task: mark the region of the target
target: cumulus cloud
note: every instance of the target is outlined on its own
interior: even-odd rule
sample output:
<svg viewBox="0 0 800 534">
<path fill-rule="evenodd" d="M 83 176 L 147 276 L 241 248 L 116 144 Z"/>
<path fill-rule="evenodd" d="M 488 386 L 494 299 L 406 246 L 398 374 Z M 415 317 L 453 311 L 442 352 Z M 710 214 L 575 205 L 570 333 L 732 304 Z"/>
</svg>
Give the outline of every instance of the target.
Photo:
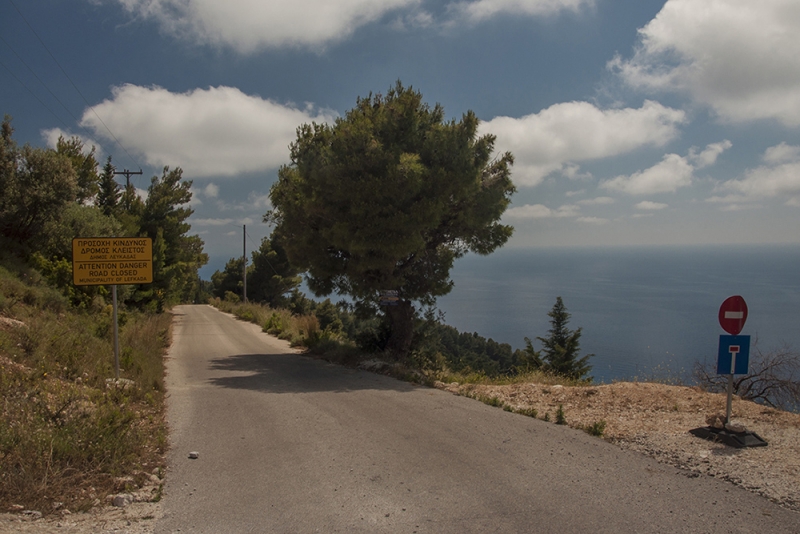
<svg viewBox="0 0 800 534">
<path fill-rule="evenodd" d="M 595 217 L 578 217 L 576 220 L 579 222 L 588 224 L 599 225 L 607 224 L 609 222 L 608 219 Z"/>
<path fill-rule="evenodd" d="M 482 21 L 493 17 L 501 13 L 532 16 L 544 16 L 553 15 L 563 11 L 577 12 L 586 7 L 594 6 L 594 0 L 478 0 L 469 2 L 456 2 L 449 5 L 450 11 L 460 18 L 465 18 L 474 22 Z"/>
<path fill-rule="evenodd" d="M 579 212 L 579 207 L 575 205 L 564 205 L 556 209 L 552 209 L 542 204 L 536 204 L 534 205 L 526 205 L 512 208 L 507 210 L 505 214 L 510 218 L 523 219 L 565 218 L 566 217 L 576 217 Z"/>
<path fill-rule="evenodd" d="M 229 218 L 194 218 L 194 216 L 191 220 L 192 226 L 198 226 L 202 227 L 209 226 L 213 227 L 220 226 L 224 226 L 234 224 L 234 220 Z"/>
<path fill-rule="evenodd" d="M 704 150 L 698 153 L 695 148 L 690 149 L 689 160 L 694 164 L 696 168 L 703 168 L 714 164 L 720 154 L 731 147 L 732 144 L 728 139 L 721 142 L 708 145 Z"/>
<path fill-rule="evenodd" d="M 235 88 L 221 87 L 194 90 L 184 93 L 173 93 L 159 87 L 143 87 L 130 84 L 114 88 L 112 97 L 86 111 L 82 118 L 81 125 L 94 131 L 96 136 L 105 138 L 108 134 L 98 117 L 113 131 L 124 147 L 142 154 L 149 165 L 159 166 L 182 167 L 188 178 L 215 176 L 232 176 L 242 173 L 273 169 L 288 161 L 288 144 L 295 139 L 297 126 L 314 121 L 320 123 L 334 121 L 333 112 L 296 108 L 246 94 Z"/>
<path fill-rule="evenodd" d="M 514 180 L 519 185 L 536 186 L 546 175 L 558 170 L 573 175 L 576 171 L 574 162 L 609 157 L 629 152 L 644 146 L 662 146 L 676 137 L 678 133 L 678 125 L 685 121 L 685 112 L 667 107 L 653 101 L 645 101 L 641 108 L 601 109 L 588 102 L 573 102 L 556 104 L 537 113 L 520 118 L 500 117 L 481 123 L 481 133 L 494 133 L 497 137 L 496 147 L 499 152 L 510 151 L 515 155 Z"/>
<path fill-rule="evenodd" d="M 643 195 L 676 191 L 678 188 L 687 186 L 691 184 L 694 169 L 687 159 L 676 154 L 667 154 L 659 163 L 647 169 L 628 176 L 618 176 L 601 184 L 603 188 L 621 191 L 635 195 Z"/>
<path fill-rule="evenodd" d="M 778 164 L 788 162 L 796 161 L 800 160 L 800 146 L 791 146 L 784 142 L 783 142 L 778 145 L 767 149 L 763 157 L 764 161 L 770 164 Z"/>
<path fill-rule="evenodd" d="M 605 205 L 612 204 L 616 201 L 613 198 L 605 196 L 598 197 L 591 199 L 587 199 L 579 201 L 578 203 L 584 205 Z"/>
<path fill-rule="evenodd" d="M 652 211 L 665 209 L 669 206 L 663 203 L 659 203 L 650 201 L 644 201 L 637 203 L 635 207 L 640 210 Z"/>
<path fill-rule="evenodd" d="M 233 0 L 98 0 L 119 3 L 130 13 L 138 17 L 155 20 L 165 33 L 203 44 L 220 45 L 231 47 L 241 53 L 251 53 L 264 48 L 289 46 L 320 47 L 347 37 L 360 27 L 375 21 L 394 10 L 419 4 L 421 0 L 297 0 L 289 1 Z"/>
<path fill-rule="evenodd" d="M 207 198 L 216 198 L 219 193 L 219 187 L 213 183 L 209 183 L 203 190 L 204 194 Z"/>
<path fill-rule="evenodd" d="M 675 91 L 687 94 L 697 102 L 710 106 L 723 120 L 735 122 L 771 118 L 790 126 L 800 126 L 800 40 L 796 38 L 800 30 L 800 4 L 795 0 L 703 0 L 668 0 L 656 17 L 639 31 L 640 41 L 630 59 L 614 58 L 608 67 L 618 72 L 627 83 L 638 88 Z"/>
<path fill-rule="evenodd" d="M 695 169 L 712 165 L 723 151 L 731 147 L 732 143 L 725 141 L 708 145 L 704 150 L 699 153 L 692 147 L 688 157 L 683 157 L 677 154 L 668 154 L 664 156 L 661 162 L 647 169 L 632 174 L 628 176 L 621 175 L 602 183 L 601 188 L 620 191 L 634 195 L 644 195 L 660 193 L 674 192 L 679 188 L 691 185 Z"/>
<path fill-rule="evenodd" d="M 708 201 L 717 202 L 736 203 L 771 197 L 782 197 L 800 194 L 800 146 L 792 146 L 782 143 L 766 150 L 763 159 L 766 164 L 747 171 L 742 179 L 730 180 L 720 185 L 719 190 L 731 192 L 728 196 L 718 197 L 713 197 Z M 791 198 L 787 201 L 791 206 L 795 199 Z"/>
</svg>

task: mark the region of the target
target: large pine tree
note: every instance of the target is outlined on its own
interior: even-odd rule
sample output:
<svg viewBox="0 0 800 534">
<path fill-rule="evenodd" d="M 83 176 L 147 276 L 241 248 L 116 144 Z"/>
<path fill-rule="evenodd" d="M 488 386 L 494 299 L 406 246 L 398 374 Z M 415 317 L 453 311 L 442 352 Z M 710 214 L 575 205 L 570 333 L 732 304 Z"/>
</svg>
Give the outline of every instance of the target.
<svg viewBox="0 0 800 534">
<path fill-rule="evenodd" d="M 513 228 L 499 222 L 515 189 L 510 179 L 511 153 L 493 155 L 495 136 L 478 134 L 478 118 L 470 110 L 458 121 L 445 119 L 443 107 L 424 104 L 420 93 L 399 83 L 386 94 L 357 99 L 357 105 L 333 125 L 307 124 L 297 129 L 297 139 L 291 146 L 291 164 L 280 169 L 279 176 L 270 193 L 274 209 L 266 219 L 276 224 L 276 234 L 291 263 L 306 271 L 309 288 L 319 296 L 337 292 L 350 295 L 356 301 L 377 303 L 382 290 L 396 290 L 399 300 L 385 309 L 391 329 L 386 348 L 399 355 L 405 355 L 411 345 L 415 312 L 412 301 L 430 304 L 453 288 L 449 273 L 454 261 L 469 251 L 487 255 L 510 239 Z"/>
</svg>

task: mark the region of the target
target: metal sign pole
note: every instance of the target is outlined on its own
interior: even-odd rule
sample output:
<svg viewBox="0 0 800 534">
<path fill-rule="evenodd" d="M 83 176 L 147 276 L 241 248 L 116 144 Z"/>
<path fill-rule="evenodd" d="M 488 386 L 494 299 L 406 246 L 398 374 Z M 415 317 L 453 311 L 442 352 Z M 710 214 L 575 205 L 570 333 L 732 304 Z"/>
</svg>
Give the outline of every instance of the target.
<svg viewBox="0 0 800 534">
<path fill-rule="evenodd" d="M 118 381 L 120 377 L 120 371 L 119 366 L 120 362 L 119 357 L 119 344 L 118 321 L 117 289 L 116 283 L 112 287 L 113 315 L 114 346 L 115 368 L 116 380 Z"/>
<path fill-rule="evenodd" d="M 725 424 L 729 424 L 731 421 L 732 403 L 732 399 L 733 385 L 734 375 L 732 374 L 728 376 L 727 394 L 727 398 L 726 415 Z"/>
</svg>

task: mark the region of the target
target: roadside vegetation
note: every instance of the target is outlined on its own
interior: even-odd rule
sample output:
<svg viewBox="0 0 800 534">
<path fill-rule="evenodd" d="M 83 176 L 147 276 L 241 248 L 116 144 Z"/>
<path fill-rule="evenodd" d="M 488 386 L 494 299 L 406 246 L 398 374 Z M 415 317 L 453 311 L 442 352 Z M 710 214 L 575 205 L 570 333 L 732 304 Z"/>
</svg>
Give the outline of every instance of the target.
<svg viewBox="0 0 800 534">
<path fill-rule="evenodd" d="M 129 311 L 121 315 L 121 382 L 115 382 L 110 307 L 99 303 L 85 311 L 73 309 L 68 298 L 50 286 L 36 270 L 22 266 L 17 270 L 2 266 L 0 270 L 0 396 L 0 501 L 5 509 L 22 507 L 47 514 L 62 509 L 81 511 L 97 504 L 109 493 L 136 487 L 163 465 L 166 442 L 164 414 L 163 354 L 169 338 L 170 316 Z M 120 487 L 119 477 L 132 477 L 125 487 Z"/>
<path fill-rule="evenodd" d="M 164 412 L 163 354 L 169 342 L 170 314 L 160 313 L 177 303 L 204 299 L 197 271 L 207 260 L 200 238 L 188 235 L 192 183 L 182 179 L 182 170 L 165 168 L 161 176 L 153 176 L 143 200 L 131 184 L 119 186 L 110 156 L 101 169 L 93 148 L 85 147 L 79 138 L 59 139 L 54 149 L 16 145 L 10 116 L 6 116 L 0 128 L 0 400 L 0 512 L 28 509 L 46 514 L 60 510 L 81 511 L 102 502 L 109 493 L 135 490 L 161 473 L 166 443 Z M 119 286 L 120 380 L 115 380 L 110 289 L 104 286 L 74 286 L 72 278 L 72 239 L 78 237 L 119 237 L 150 237 L 153 241 L 153 284 Z"/>
</svg>

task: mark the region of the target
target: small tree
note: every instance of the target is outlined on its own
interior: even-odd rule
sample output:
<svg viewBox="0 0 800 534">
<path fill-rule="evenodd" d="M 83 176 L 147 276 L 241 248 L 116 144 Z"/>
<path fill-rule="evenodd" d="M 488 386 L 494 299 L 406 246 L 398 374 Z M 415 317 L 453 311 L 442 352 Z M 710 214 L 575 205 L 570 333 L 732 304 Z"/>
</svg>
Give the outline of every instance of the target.
<svg viewBox="0 0 800 534">
<path fill-rule="evenodd" d="M 95 201 L 95 205 L 102 210 L 104 214 L 108 216 L 116 214 L 121 195 L 121 190 L 119 185 L 114 178 L 115 174 L 115 168 L 112 163 L 112 159 L 109 155 L 100 175 L 99 188 Z"/>
<path fill-rule="evenodd" d="M 579 341 L 582 331 L 582 327 L 572 331 L 567 327 L 571 314 L 567 312 L 560 295 L 549 313 L 551 327 L 548 333 L 548 337 L 536 337 L 543 344 L 543 348 L 530 359 L 534 362 L 540 361 L 543 370 L 574 379 L 591 381 L 592 377 L 586 377 L 592 366 L 588 364 L 589 358 L 594 354 L 590 354 L 580 357 L 580 346 Z M 533 349 L 530 340 L 526 339 L 528 346 L 525 351 Z"/>
</svg>

